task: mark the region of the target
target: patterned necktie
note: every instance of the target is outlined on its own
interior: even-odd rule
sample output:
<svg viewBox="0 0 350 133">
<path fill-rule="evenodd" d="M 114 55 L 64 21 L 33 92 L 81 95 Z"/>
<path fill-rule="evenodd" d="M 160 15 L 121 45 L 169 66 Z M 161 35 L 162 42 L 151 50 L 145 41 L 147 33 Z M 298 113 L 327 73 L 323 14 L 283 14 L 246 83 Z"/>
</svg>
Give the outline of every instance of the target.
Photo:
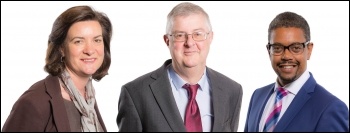
<svg viewBox="0 0 350 133">
<path fill-rule="evenodd" d="M 186 84 L 182 87 L 186 89 L 188 93 L 189 99 L 186 109 L 185 116 L 185 121 L 184 123 L 186 127 L 188 133 L 189 132 L 202 132 L 202 128 L 201 117 L 197 102 L 196 103 L 195 97 L 196 99 L 196 94 L 199 87 L 199 84 L 194 85 Z"/>
<path fill-rule="evenodd" d="M 274 108 L 273 110 L 268 117 L 265 123 L 264 130 L 262 131 L 267 132 L 271 132 L 273 131 L 275 127 L 280 113 L 282 108 L 282 98 L 288 94 L 288 91 L 281 87 L 279 88 L 278 88 L 276 92 L 276 96 L 274 104 Z"/>
</svg>

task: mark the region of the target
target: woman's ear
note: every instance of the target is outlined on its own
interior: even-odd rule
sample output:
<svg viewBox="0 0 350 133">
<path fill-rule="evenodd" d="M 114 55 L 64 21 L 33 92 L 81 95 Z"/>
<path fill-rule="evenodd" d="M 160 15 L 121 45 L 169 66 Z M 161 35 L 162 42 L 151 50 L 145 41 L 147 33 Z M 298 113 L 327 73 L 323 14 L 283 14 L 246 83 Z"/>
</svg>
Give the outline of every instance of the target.
<svg viewBox="0 0 350 133">
<path fill-rule="evenodd" d="M 65 56 L 63 48 L 61 47 L 59 50 L 63 58 Z"/>
</svg>

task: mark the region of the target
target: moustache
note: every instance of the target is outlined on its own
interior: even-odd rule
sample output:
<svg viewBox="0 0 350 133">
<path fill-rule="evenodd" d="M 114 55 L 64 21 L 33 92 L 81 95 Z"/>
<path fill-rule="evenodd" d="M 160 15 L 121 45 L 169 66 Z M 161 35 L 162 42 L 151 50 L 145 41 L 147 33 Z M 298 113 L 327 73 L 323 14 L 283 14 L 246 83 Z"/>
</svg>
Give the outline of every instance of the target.
<svg viewBox="0 0 350 133">
<path fill-rule="evenodd" d="M 287 61 L 283 61 L 276 64 L 279 65 L 300 65 L 300 63 L 299 62 Z"/>
</svg>

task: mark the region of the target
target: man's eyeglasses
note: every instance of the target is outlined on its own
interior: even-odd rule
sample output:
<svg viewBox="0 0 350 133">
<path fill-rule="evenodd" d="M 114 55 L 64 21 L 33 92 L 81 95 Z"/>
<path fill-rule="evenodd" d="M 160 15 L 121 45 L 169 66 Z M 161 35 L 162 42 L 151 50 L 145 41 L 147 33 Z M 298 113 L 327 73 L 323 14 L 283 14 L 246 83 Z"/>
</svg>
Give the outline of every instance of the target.
<svg viewBox="0 0 350 133">
<path fill-rule="evenodd" d="M 188 39 L 188 35 L 192 35 L 192 39 L 195 41 L 202 41 L 207 39 L 207 35 L 210 33 L 200 32 L 195 32 L 191 34 L 183 33 L 184 32 L 181 32 L 177 33 L 171 34 L 168 36 L 172 36 L 175 42 L 176 41 L 182 42 L 187 40 Z"/>
<path fill-rule="evenodd" d="M 272 44 L 268 43 L 266 46 L 269 51 L 270 54 L 275 55 L 280 55 L 284 53 L 285 49 L 288 49 L 293 55 L 297 55 L 303 53 L 305 46 L 306 46 L 311 42 L 307 41 L 309 42 L 299 43 L 295 43 L 291 44 L 288 46 L 284 46 L 281 44 Z"/>
</svg>

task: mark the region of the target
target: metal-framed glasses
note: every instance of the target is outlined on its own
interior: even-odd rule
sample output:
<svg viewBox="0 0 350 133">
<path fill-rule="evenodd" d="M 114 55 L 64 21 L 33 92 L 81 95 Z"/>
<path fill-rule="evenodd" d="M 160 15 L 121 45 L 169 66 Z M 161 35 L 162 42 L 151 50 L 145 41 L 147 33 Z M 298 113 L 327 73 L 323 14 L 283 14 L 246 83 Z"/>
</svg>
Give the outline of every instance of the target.
<svg viewBox="0 0 350 133">
<path fill-rule="evenodd" d="M 297 55 L 303 53 L 305 46 L 307 46 L 309 43 L 309 41 L 302 43 L 293 43 L 288 46 L 284 46 L 284 45 L 278 43 L 276 44 L 272 44 L 268 43 L 266 46 L 269 51 L 270 54 L 275 55 L 280 55 L 284 53 L 285 49 L 288 49 L 293 55 Z"/>
<path fill-rule="evenodd" d="M 192 39 L 195 41 L 202 41 L 207 39 L 207 34 L 208 36 L 209 32 L 208 33 L 204 32 L 193 32 L 192 34 L 188 34 L 183 32 L 177 32 L 179 33 L 169 34 L 169 36 L 172 36 L 175 42 L 176 41 L 182 42 L 187 40 L 188 39 L 188 35 L 192 35 Z"/>
</svg>

